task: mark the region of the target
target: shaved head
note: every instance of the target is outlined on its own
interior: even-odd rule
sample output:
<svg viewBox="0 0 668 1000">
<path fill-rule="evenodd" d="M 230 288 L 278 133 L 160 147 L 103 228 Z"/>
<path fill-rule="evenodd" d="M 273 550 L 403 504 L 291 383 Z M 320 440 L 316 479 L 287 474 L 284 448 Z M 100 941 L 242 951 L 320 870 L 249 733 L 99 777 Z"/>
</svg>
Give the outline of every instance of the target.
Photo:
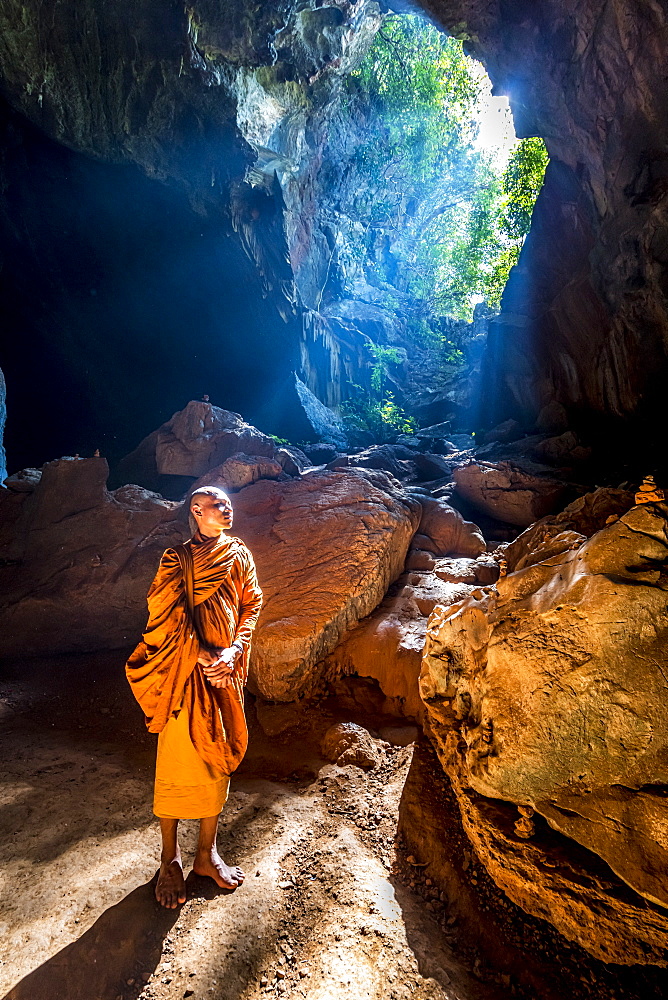
<svg viewBox="0 0 668 1000">
<path fill-rule="evenodd" d="M 219 537 L 222 532 L 229 529 L 232 525 L 233 515 L 232 505 L 229 497 L 223 489 L 215 486 L 204 486 L 195 490 L 190 499 L 189 508 L 189 520 L 192 533 L 198 531 L 205 537 Z"/>
<path fill-rule="evenodd" d="M 225 500 L 229 501 L 229 497 L 223 489 L 213 486 L 205 486 L 200 488 L 199 488 L 191 495 L 190 502 L 190 510 L 192 510 L 194 504 L 198 502 L 197 497 L 210 496 L 218 500 Z"/>
</svg>

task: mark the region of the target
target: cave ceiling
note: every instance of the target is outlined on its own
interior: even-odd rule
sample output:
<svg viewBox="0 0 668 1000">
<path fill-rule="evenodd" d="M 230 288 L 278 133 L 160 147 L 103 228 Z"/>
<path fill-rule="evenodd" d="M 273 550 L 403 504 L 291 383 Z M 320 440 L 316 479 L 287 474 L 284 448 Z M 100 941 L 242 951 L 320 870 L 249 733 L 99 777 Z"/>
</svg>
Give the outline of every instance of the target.
<svg viewBox="0 0 668 1000">
<path fill-rule="evenodd" d="M 3 96 L 16 116 L 53 142 L 106 166 L 138 168 L 149 180 L 177 187 L 193 213 L 210 219 L 240 242 L 269 300 L 266 324 L 323 400 L 336 403 L 336 384 L 351 375 L 357 345 L 343 342 L 321 305 L 329 237 L 320 217 L 318 179 L 339 78 L 350 68 L 378 29 L 380 5 L 371 0 L 271 3 L 201 1 L 190 4 L 144 0 L 138 3 L 85 0 L 55 4 L 6 0 L 0 12 L 0 62 Z M 552 158 L 519 266 L 511 276 L 500 317 L 493 324 L 486 364 L 483 424 L 515 415 L 529 429 L 546 406 L 558 400 L 583 431 L 606 438 L 611 430 L 643 437 L 652 451 L 666 365 L 668 267 L 668 153 L 668 102 L 661 73 L 667 41 L 666 6 L 649 0 L 546 0 L 538 4 L 522 0 L 423 0 L 421 7 L 485 63 L 497 93 L 509 94 L 518 136 L 542 135 Z M 296 312 L 308 317 L 298 336 L 292 326 Z M 243 181 L 255 170 L 254 188 Z"/>
</svg>

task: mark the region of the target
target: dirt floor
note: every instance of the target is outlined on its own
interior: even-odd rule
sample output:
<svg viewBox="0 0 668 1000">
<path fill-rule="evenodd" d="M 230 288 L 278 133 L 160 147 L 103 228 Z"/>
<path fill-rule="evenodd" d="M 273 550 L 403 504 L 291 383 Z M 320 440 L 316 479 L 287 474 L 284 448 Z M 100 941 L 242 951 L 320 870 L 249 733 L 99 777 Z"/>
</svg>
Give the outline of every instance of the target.
<svg viewBox="0 0 668 1000">
<path fill-rule="evenodd" d="M 0 687 L 2 721 L 0 826 L 2 885 L 0 995 L 17 1000 L 113 1000 L 205 998 L 307 997 L 311 1000 L 417 997 L 432 1000 L 491 1000 L 505 991 L 478 981 L 444 941 L 439 925 L 448 919 L 442 908 L 427 911 L 423 897 L 409 887 L 415 872 L 394 845 L 399 801 L 413 746 L 388 746 L 382 764 L 371 771 L 325 763 L 317 751 L 319 735 L 334 719 L 326 710 L 300 727 L 269 740 L 255 722 L 249 755 L 233 782 L 218 841 L 223 856 L 246 870 L 246 883 L 234 892 L 219 891 L 210 880 L 189 875 L 187 903 L 175 913 L 162 910 L 153 898 L 153 881 L 158 864 L 160 838 L 151 811 L 154 742 L 124 691 L 108 681 L 109 657 L 57 659 L 32 670 L 30 680 Z M 184 822 L 182 842 L 186 863 L 192 854 L 197 824 Z M 82 678 L 99 681 L 82 705 Z M 397 728 L 398 743 L 412 736 Z"/>
<path fill-rule="evenodd" d="M 0 676 L 0 997 L 11 1000 L 252 1000 L 269 996 L 315 1000 L 507 1000 L 651 1000 L 668 995 L 666 970 L 604 966 L 513 905 L 472 860 L 443 776 L 430 762 L 431 749 L 400 719 L 354 716 L 354 699 L 339 698 L 311 706 L 296 725 L 270 737 L 265 733 L 284 727 L 294 709 L 262 709 L 262 729 L 249 699 L 250 750 L 234 780 L 221 823 L 219 846 L 225 859 L 246 869 L 246 882 L 234 892 L 218 890 L 211 880 L 188 875 L 188 901 L 177 911 L 164 911 L 154 900 L 154 882 L 159 860 L 159 833 L 151 809 L 155 745 L 124 682 L 122 652 L 2 665 Z M 447 897 L 397 834 L 400 797 L 413 758 L 412 776 L 421 771 L 434 777 L 408 785 L 404 803 L 420 798 L 434 835 L 457 859 L 460 880 Z M 380 764 L 369 771 L 327 763 L 318 753 L 322 734 L 335 721 L 352 719 L 366 724 L 385 741 Z M 193 853 L 197 823 L 182 823 L 182 844 L 186 869 Z"/>
</svg>

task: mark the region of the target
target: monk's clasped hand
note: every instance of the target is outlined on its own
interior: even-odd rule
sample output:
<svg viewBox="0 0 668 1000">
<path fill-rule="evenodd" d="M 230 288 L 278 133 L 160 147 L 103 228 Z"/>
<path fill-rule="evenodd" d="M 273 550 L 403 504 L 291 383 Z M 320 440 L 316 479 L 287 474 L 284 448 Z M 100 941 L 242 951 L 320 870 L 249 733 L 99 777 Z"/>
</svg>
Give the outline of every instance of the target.
<svg viewBox="0 0 668 1000">
<path fill-rule="evenodd" d="M 234 671 L 235 663 L 240 651 L 237 646 L 232 646 L 219 651 L 219 656 L 210 663 L 201 663 L 203 671 L 209 682 L 215 687 L 222 688 L 228 686 L 231 682 Z"/>
</svg>

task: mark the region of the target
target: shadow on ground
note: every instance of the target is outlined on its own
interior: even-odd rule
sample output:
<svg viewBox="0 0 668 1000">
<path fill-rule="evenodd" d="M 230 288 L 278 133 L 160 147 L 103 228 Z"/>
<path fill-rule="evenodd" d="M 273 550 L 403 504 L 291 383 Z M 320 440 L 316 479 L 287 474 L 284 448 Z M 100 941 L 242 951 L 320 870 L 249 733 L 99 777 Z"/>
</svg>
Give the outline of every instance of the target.
<svg viewBox="0 0 668 1000">
<path fill-rule="evenodd" d="M 5 1000 L 91 1000 L 91 987 L 94 982 L 95 1000 L 113 1000 L 123 991 L 125 996 L 137 997 L 145 985 L 142 974 L 154 971 L 161 958 L 163 941 L 178 918 L 179 910 L 166 910 L 157 903 L 154 893 L 155 879 L 138 887 L 117 904 L 106 910 L 81 938 L 66 947 L 28 975 L 5 996 Z M 127 984 L 130 979 L 134 980 L 129 994 Z"/>
</svg>

